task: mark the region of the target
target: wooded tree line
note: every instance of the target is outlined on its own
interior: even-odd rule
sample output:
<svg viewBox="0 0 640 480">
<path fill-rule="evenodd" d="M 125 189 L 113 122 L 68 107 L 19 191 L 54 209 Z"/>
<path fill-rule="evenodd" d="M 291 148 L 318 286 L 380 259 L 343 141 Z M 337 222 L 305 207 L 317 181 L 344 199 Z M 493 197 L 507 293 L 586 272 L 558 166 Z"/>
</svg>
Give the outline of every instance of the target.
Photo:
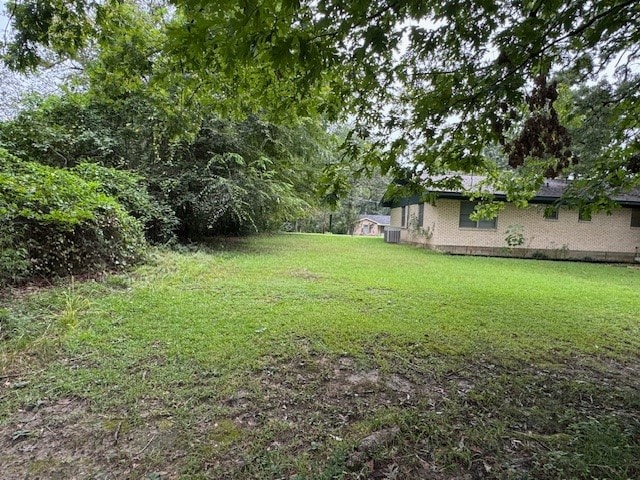
<svg viewBox="0 0 640 480">
<path fill-rule="evenodd" d="M 341 218 L 339 205 L 342 195 L 352 188 L 354 173 L 330 168 L 340 161 L 338 147 L 344 134 L 329 131 L 323 116 L 299 118 L 278 124 L 261 119 L 260 112 L 240 116 L 221 113 L 208 86 L 192 88 L 189 79 L 179 80 L 175 71 L 170 82 L 164 80 L 163 59 L 152 59 L 164 36 L 159 19 L 167 12 L 126 3 L 113 6 L 100 38 L 78 62 L 76 74 L 59 95 L 28 97 L 17 114 L 0 124 L 3 170 L 0 181 L 3 246 L 0 262 L 0 284 L 37 276 L 48 277 L 128 265 L 142 257 L 145 241 L 156 243 L 198 240 L 211 235 L 237 235 L 283 228 L 285 221 L 294 222 L 306 230 L 321 231 L 324 226 L 313 220 L 332 210 Z M 47 14 L 33 5 L 38 19 Z M 371 193 L 381 198 L 382 190 Z"/>
<path fill-rule="evenodd" d="M 457 187 L 460 172 L 483 173 L 489 185 L 507 192 L 510 199 L 523 204 L 547 176 L 574 176 L 566 201 L 597 209 L 614 209 L 610 197 L 640 184 L 639 96 L 640 6 L 629 0 L 485 0 L 478 2 L 406 0 L 236 1 L 172 0 L 107 1 L 15 0 L 5 5 L 14 32 L 2 46 L 2 60 L 13 69 L 25 72 L 71 60 L 78 72 L 61 96 L 32 100 L 17 117 L 0 125 L 0 146 L 19 159 L 53 167 L 73 168 L 87 161 L 105 167 L 136 172 L 140 188 L 149 194 L 149 206 L 139 218 L 148 239 L 165 241 L 175 235 L 191 238 L 212 233 L 239 233 L 273 228 L 315 210 L 324 219 L 323 205 L 359 197 L 352 190 L 354 179 L 374 170 L 398 179 L 388 194 L 421 192 L 431 175 L 438 174 L 441 186 Z M 479 193 L 491 214 L 499 208 L 486 193 Z M 338 134 L 333 124 L 348 120 L 350 131 Z M 112 196 L 121 189 L 112 183 Z"/>
</svg>

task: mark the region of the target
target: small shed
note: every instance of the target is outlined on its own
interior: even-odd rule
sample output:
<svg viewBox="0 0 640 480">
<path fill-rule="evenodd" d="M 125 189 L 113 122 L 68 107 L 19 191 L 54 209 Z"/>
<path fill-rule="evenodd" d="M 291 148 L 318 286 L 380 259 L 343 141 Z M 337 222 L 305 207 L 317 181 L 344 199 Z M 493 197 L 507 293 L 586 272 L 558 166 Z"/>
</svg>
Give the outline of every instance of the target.
<svg viewBox="0 0 640 480">
<path fill-rule="evenodd" d="M 388 215 L 377 215 L 361 214 L 354 225 L 353 230 L 353 235 L 372 236 L 383 236 L 385 228 L 389 226 L 391 217 Z"/>
</svg>

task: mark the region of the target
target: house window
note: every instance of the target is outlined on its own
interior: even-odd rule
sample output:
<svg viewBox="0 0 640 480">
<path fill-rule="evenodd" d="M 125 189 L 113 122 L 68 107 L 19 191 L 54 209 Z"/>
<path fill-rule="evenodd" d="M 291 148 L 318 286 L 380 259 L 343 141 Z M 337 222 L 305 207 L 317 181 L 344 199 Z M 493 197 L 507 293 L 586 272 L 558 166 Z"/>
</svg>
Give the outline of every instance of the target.
<svg viewBox="0 0 640 480">
<path fill-rule="evenodd" d="M 407 207 L 405 206 L 401 208 L 401 227 L 406 227 L 407 225 Z"/>
<path fill-rule="evenodd" d="M 418 218 L 418 227 L 423 227 L 424 223 L 424 215 L 425 205 L 424 203 L 420 203 L 419 205 Z"/>
<path fill-rule="evenodd" d="M 491 229 L 496 229 L 496 219 L 485 220 L 481 220 L 477 221 L 471 219 L 470 217 L 474 210 L 475 206 L 474 202 L 468 201 L 461 201 L 460 206 L 460 210 L 459 227 L 462 228 Z"/>
<path fill-rule="evenodd" d="M 631 227 L 640 227 L 640 208 L 632 208 L 631 219 Z"/>
<path fill-rule="evenodd" d="M 587 222 L 591 221 L 592 217 L 591 213 L 588 209 L 584 208 L 579 208 L 578 218 L 580 222 Z"/>
<path fill-rule="evenodd" d="M 558 220 L 559 216 L 559 211 L 558 207 L 554 206 L 547 206 L 544 210 L 543 217 L 548 220 Z"/>
<path fill-rule="evenodd" d="M 363 234 L 368 235 L 370 232 L 370 225 L 368 224 L 364 224 L 363 227 Z"/>
</svg>

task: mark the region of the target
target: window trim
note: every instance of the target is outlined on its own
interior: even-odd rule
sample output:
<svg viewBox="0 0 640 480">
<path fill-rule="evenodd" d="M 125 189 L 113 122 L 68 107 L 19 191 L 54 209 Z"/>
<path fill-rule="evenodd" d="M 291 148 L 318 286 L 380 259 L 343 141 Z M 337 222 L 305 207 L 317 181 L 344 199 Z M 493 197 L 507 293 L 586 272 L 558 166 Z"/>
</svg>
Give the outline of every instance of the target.
<svg viewBox="0 0 640 480">
<path fill-rule="evenodd" d="M 558 221 L 559 219 L 559 207 L 557 206 L 550 206 L 552 205 L 545 207 L 543 211 L 543 216 L 544 220 L 553 221 Z"/>
<path fill-rule="evenodd" d="M 631 214 L 630 227 L 633 228 L 640 228 L 640 207 L 632 207 L 631 210 Z"/>
<path fill-rule="evenodd" d="M 497 217 L 491 220 L 482 220 L 474 221 L 469 218 L 470 214 L 474 211 L 476 203 L 466 200 L 460 200 L 459 223 L 459 229 L 476 230 L 484 230 L 493 231 L 497 230 Z M 471 207 L 470 212 L 465 212 L 465 210 L 469 210 L 470 205 Z M 466 225 L 462 224 L 466 221 Z M 490 223 L 490 227 L 486 225 Z"/>
<path fill-rule="evenodd" d="M 578 221 L 580 222 L 587 223 L 592 221 L 592 217 L 593 215 L 589 212 L 586 211 L 582 208 L 580 208 L 578 212 Z"/>
<path fill-rule="evenodd" d="M 419 227 L 423 227 L 424 225 L 424 220 L 425 206 L 424 202 L 419 204 L 418 213 L 418 217 L 417 226 Z"/>
</svg>

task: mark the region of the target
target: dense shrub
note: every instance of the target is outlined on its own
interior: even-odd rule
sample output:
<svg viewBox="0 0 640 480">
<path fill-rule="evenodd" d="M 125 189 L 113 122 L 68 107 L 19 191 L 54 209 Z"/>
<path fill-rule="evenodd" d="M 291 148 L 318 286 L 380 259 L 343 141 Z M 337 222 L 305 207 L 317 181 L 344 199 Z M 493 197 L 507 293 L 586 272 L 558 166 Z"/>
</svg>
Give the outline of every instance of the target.
<svg viewBox="0 0 640 480">
<path fill-rule="evenodd" d="M 170 206 L 148 193 L 143 178 L 133 172 L 111 168 L 88 162 L 83 162 L 71 170 L 87 181 L 100 183 L 100 190 L 104 193 L 115 198 L 125 209 L 131 215 L 143 224 L 146 239 L 153 243 L 167 243 L 174 239 L 179 222 L 173 210 Z"/>
<path fill-rule="evenodd" d="M 4 213 L 0 205 L 0 286 L 9 283 L 16 283 L 29 276 L 29 264 L 27 251 L 24 245 L 21 244 L 15 230 L 15 226 L 8 221 L 8 217 Z"/>
<path fill-rule="evenodd" d="M 255 117 L 251 117 L 241 122 L 234 122 L 210 118 L 204 121 L 194 138 L 174 145 L 171 160 L 162 163 L 156 162 L 146 175 L 151 185 L 164 192 L 181 221 L 180 238 L 193 240 L 212 235 L 240 235 L 280 229 L 285 219 L 302 217 L 314 201 L 315 189 L 321 157 L 318 153 L 320 149 L 303 126 L 296 130 L 266 123 Z"/>
<path fill-rule="evenodd" d="M 86 181 L 71 171 L 23 161 L 0 148 L 0 228 L 2 252 L 0 256 L 0 285 L 35 277 L 48 278 L 73 274 L 89 273 L 129 265 L 141 259 L 145 243 L 140 222 L 128 214 L 114 198 L 101 191 L 102 187 L 99 183 Z"/>
<path fill-rule="evenodd" d="M 315 186 L 323 166 L 332 158 L 334 145 L 320 124 L 309 122 L 287 128 L 267 123 L 254 116 L 241 121 L 222 120 L 212 115 L 196 115 L 199 122 L 182 124 L 183 117 L 160 107 L 149 92 L 139 91 L 113 98 L 90 91 L 33 99 L 13 118 L 0 124 L 0 144 L 23 160 L 61 168 L 69 168 L 89 180 L 96 180 L 105 186 L 104 192 L 114 197 L 135 217 L 142 221 L 147 239 L 157 243 L 166 243 L 175 234 L 185 241 L 218 234 L 236 235 L 278 229 L 286 219 L 303 217 L 316 200 Z M 151 203 L 144 205 L 143 184 L 152 197 Z M 144 179 L 139 183 L 125 171 L 135 171 Z M 103 171 L 97 165 L 116 169 Z"/>
</svg>

